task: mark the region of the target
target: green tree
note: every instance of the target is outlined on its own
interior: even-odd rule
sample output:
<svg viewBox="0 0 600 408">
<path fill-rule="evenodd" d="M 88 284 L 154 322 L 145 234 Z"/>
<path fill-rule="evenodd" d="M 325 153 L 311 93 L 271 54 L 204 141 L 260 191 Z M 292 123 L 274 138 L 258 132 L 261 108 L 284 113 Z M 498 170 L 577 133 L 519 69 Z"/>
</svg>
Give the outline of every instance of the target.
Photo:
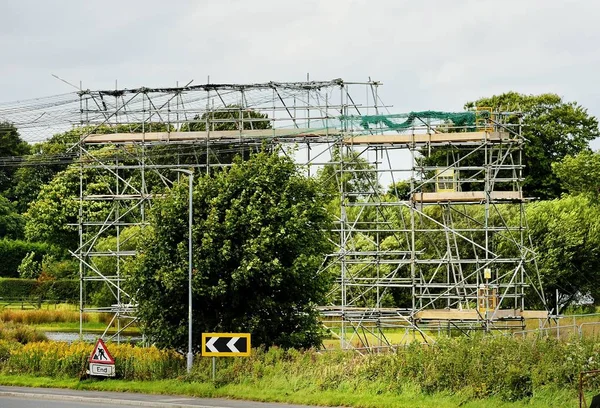
<svg viewBox="0 0 600 408">
<path fill-rule="evenodd" d="M 24 141 L 21 138 L 17 128 L 13 124 L 6 122 L 0 122 L 0 157 L 5 158 L 10 158 L 23 156 L 29 153 L 29 145 Z M 0 167 L 0 193 L 6 193 L 12 185 L 12 179 L 17 167 L 13 166 Z"/>
<path fill-rule="evenodd" d="M 37 279 L 41 272 L 41 267 L 40 263 L 35 260 L 35 252 L 29 252 L 23 259 L 20 264 L 18 268 L 19 277 L 25 279 Z"/>
<path fill-rule="evenodd" d="M 489 107 L 493 110 L 506 111 L 521 111 L 523 115 L 523 125 L 522 134 L 525 139 L 523 164 L 525 165 L 525 180 L 523 186 L 524 192 L 529 196 L 544 199 L 560 197 L 562 190 L 560 183 L 556 176 L 552 171 L 552 163 L 558 162 L 567 155 L 574 155 L 587 149 L 590 141 L 600 136 L 597 119 L 588 114 L 587 110 L 575 102 L 564 102 L 560 96 L 553 94 L 527 95 L 511 92 L 466 103 L 465 108 L 480 107 Z M 518 124 L 518 118 L 513 117 L 510 122 Z"/>
<path fill-rule="evenodd" d="M 534 245 L 534 250 L 537 255 L 537 261 L 546 298 L 552 306 L 555 306 L 555 292 L 557 288 L 561 294 L 563 304 L 567 304 L 578 294 L 592 293 L 596 298 L 600 292 L 597 287 L 597 283 L 600 278 L 600 207 L 583 194 L 577 196 L 568 196 L 558 199 L 533 203 L 527 209 L 527 215 L 530 236 Z"/>
<path fill-rule="evenodd" d="M 78 140 L 82 133 L 83 129 L 76 129 L 58 134 L 45 141 L 37 144 L 31 147 L 31 154 L 25 157 L 23 162 L 16 171 L 13 178 L 13 184 L 11 188 L 10 194 L 13 198 L 19 212 L 24 213 L 30 203 L 36 199 L 43 185 L 48 184 L 57 173 L 66 169 L 68 165 L 73 159 L 75 153 L 71 154 L 67 153 L 67 149 Z"/>
<path fill-rule="evenodd" d="M 79 207 L 80 169 L 78 165 L 70 165 L 67 169 L 60 172 L 47 184 L 42 187 L 36 200 L 30 204 L 28 210 L 24 215 L 26 221 L 25 226 L 25 236 L 27 240 L 44 242 L 59 246 L 60 248 L 73 249 L 78 247 L 79 243 L 77 227 Z M 102 194 L 109 189 L 111 180 L 105 175 L 100 175 L 92 169 L 84 169 L 83 175 L 86 183 L 85 195 L 96 194 Z M 103 220 L 107 213 L 110 203 L 104 202 L 83 200 L 84 219 Z"/>
<path fill-rule="evenodd" d="M 0 238 L 19 239 L 23 238 L 24 227 L 25 223 L 22 216 L 16 212 L 16 210 L 10 201 L 4 197 L 0 195 Z"/>
<path fill-rule="evenodd" d="M 322 186 L 332 199 L 338 199 L 341 185 L 349 202 L 355 202 L 361 199 L 368 199 L 370 195 L 379 193 L 381 188 L 377 180 L 377 175 L 375 169 L 361 153 L 351 149 L 346 150 L 342 155 L 339 148 L 335 147 L 332 151 L 330 162 L 321 168 L 317 174 L 317 178 Z"/>
<path fill-rule="evenodd" d="M 190 125 L 186 124 L 182 127 L 182 131 L 206 131 L 206 124 L 209 123 L 209 130 L 214 131 L 240 130 L 241 126 L 242 130 L 259 129 L 271 129 L 272 125 L 267 115 L 251 109 L 244 109 L 234 103 L 218 110 L 205 112 L 201 115 L 196 115 Z"/>
<path fill-rule="evenodd" d="M 389 186 L 386 194 L 390 197 L 393 197 L 400 200 L 408 200 L 410 197 L 410 183 L 405 180 L 401 180 L 393 183 Z"/>
<path fill-rule="evenodd" d="M 322 302 L 330 283 L 325 275 L 317 273 L 324 255 L 330 249 L 323 232 L 329 225 L 330 219 L 324 208 L 324 198 L 316 181 L 302 176 L 291 159 L 261 151 L 246 161 L 236 160 L 230 169 L 199 177 L 194 189 L 193 274 L 194 340 L 196 351 L 200 344 L 200 333 L 213 331 L 252 332 L 254 344 L 275 345 L 286 347 L 309 347 L 321 343 L 321 331 L 315 306 Z M 145 332 L 160 346 L 184 349 L 187 337 L 187 289 L 188 285 L 187 222 L 188 200 L 187 179 L 174 186 L 169 197 L 155 203 L 151 217 L 151 224 L 142 240 L 141 253 L 130 273 L 129 285 L 135 293 Z"/>
<path fill-rule="evenodd" d="M 597 198 L 600 194 L 600 153 L 585 150 L 575 156 L 567 155 L 563 160 L 552 165 L 555 174 L 560 181 L 562 188 L 571 194 L 588 194 L 593 197 Z"/>
</svg>

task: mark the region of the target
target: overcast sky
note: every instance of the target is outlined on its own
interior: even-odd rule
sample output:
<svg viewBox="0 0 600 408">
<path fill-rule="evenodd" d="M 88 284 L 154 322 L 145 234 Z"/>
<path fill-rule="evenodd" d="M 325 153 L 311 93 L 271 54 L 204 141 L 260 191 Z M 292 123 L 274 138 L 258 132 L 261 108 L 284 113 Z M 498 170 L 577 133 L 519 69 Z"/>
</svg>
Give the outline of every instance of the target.
<svg viewBox="0 0 600 408">
<path fill-rule="evenodd" d="M 169 86 L 186 83 L 193 79 L 195 84 L 205 83 L 209 74 L 212 82 L 251 82 L 304 80 L 308 72 L 313 80 L 363 80 L 369 77 L 384 82 L 379 94 L 385 103 L 394 105 L 393 112 L 430 109 L 460 111 L 466 101 L 511 90 L 526 93 L 555 92 L 568 101 L 576 101 L 588 108 L 591 114 L 600 117 L 600 51 L 600 2 L 592 0 L 568 1 L 531 0 L 497 1 L 305 0 L 301 1 L 269 0 L 167 1 L 163 0 L 43 1 L 14 0 L 0 2 L 0 51 L 0 101 L 4 102 L 69 92 L 74 89 L 50 76 L 55 74 L 75 84 L 82 82 L 85 89 L 114 88 L 116 79 L 120 87 Z"/>
</svg>

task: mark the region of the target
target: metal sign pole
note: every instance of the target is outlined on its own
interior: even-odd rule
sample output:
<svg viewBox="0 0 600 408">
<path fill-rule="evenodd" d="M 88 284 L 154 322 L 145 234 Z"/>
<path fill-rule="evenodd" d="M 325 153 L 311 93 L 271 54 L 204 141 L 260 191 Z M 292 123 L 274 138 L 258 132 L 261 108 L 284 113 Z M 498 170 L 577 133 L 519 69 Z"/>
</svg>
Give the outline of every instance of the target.
<svg viewBox="0 0 600 408">
<path fill-rule="evenodd" d="M 215 381 L 216 377 L 216 357 L 213 356 L 212 359 L 212 380 Z"/>
</svg>

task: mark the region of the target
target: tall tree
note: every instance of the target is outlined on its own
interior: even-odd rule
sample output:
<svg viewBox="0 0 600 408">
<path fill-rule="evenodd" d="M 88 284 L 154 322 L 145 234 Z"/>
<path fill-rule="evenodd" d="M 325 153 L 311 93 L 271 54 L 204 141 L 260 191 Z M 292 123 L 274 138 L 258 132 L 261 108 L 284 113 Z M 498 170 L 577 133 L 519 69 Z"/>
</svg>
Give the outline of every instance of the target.
<svg viewBox="0 0 600 408">
<path fill-rule="evenodd" d="M 588 114 L 587 110 L 575 102 L 564 102 L 560 96 L 553 94 L 527 95 L 511 92 L 466 103 L 465 108 L 480 107 L 488 107 L 493 110 L 506 111 L 521 111 L 523 115 L 523 127 L 522 134 L 525 139 L 524 150 L 525 179 L 523 188 L 526 195 L 543 199 L 559 197 L 563 190 L 558 179 L 552 171 L 552 163 L 558 162 L 567 155 L 574 155 L 588 148 L 589 142 L 599 136 L 598 122 L 596 118 Z M 517 124 L 518 118 L 514 117 L 510 120 Z"/>
<path fill-rule="evenodd" d="M 546 298 L 551 306 L 556 307 L 555 296 L 556 289 L 561 295 L 561 304 L 566 305 L 579 294 L 592 293 L 596 298 L 600 293 L 597 283 L 600 278 L 600 207 L 583 194 L 576 196 L 566 196 L 560 199 L 539 202 L 531 204 L 527 209 L 527 215 L 530 236 L 534 245 L 534 250 L 537 255 L 539 269 Z"/>
<path fill-rule="evenodd" d="M 73 164 L 57 174 L 48 184 L 43 185 L 36 199 L 30 205 L 24 216 L 26 221 L 25 228 L 25 237 L 31 241 L 43 241 L 67 249 L 74 249 L 78 247 L 79 243 L 77 227 L 79 206 L 80 170 L 79 165 Z M 100 174 L 92 169 L 88 168 L 83 170 L 83 176 L 86 181 L 84 195 L 102 194 L 110 189 L 112 179 L 104 174 Z M 109 202 L 84 200 L 82 204 L 85 219 L 100 221 L 105 219 L 110 207 Z"/>
<path fill-rule="evenodd" d="M 83 129 L 76 129 L 58 134 L 45 141 L 32 146 L 30 155 L 26 156 L 23 162 L 14 174 L 12 186 L 10 192 L 10 196 L 13 197 L 18 210 L 22 213 L 26 211 L 29 204 L 36 199 L 43 185 L 49 183 L 57 173 L 66 169 L 68 165 L 73 159 L 73 154 L 68 154 L 67 149 L 81 136 Z"/>
<path fill-rule="evenodd" d="M 17 128 L 13 124 L 6 122 L 0 122 L 0 157 L 4 158 L 17 157 L 23 156 L 29 153 L 30 149 L 29 145 L 24 141 L 21 138 Z M 0 167 L 0 193 L 6 194 L 12 185 L 13 176 L 16 170 L 16 166 L 9 165 L 11 166 Z"/>
<path fill-rule="evenodd" d="M 561 161 L 553 164 L 553 171 L 560 181 L 563 188 L 570 194 L 585 194 L 595 198 L 600 197 L 600 153 L 586 150 L 575 156 L 568 155 Z"/>
<path fill-rule="evenodd" d="M 262 151 L 246 161 L 237 160 L 230 169 L 199 177 L 194 190 L 193 273 L 194 343 L 198 349 L 202 331 L 252 332 L 254 344 L 275 345 L 286 347 L 309 347 L 320 343 L 321 335 L 315 305 L 321 303 L 330 284 L 325 276 L 317 273 L 324 254 L 329 248 L 323 234 L 330 221 L 324 207 L 324 198 L 316 181 L 302 176 L 291 159 Z M 187 220 L 188 202 L 187 179 L 175 186 L 168 197 L 155 203 L 152 211 L 151 224 L 142 240 L 141 253 L 131 273 L 129 284 L 135 292 L 144 329 L 157 345 L 184 349 L 187 337 L 187 303 L 173 299 L 187 299 L 188 262 L 187 243 Z"/>
<path fill-rule="evenodd" d="M 191 123 L 183 126 L 182 131 L 205 131 L 207 128 L 207 123 L 209 123 L 209 130 L 214 131 L 240 130 L 240 126 L 242 130 L 259 129 L 271 129 L 272 125 L 267 115 L 249 108 L 245 109 L 235 104 L 231 104 L 214 111 L 209 111 L 205 112 L 201 115 L 196 115 Z"/>
<path fill-rule="evenodd" d="M 339 148 L 336 147 L 332 150 L 330 162 L 321 168 L 317 174 L 317 178 L 332 199 L 338 199 L 341 186 L 346 195 L 348 201 L 355 202 L 361 199 L 367 199 L 370 195 L 379 193 L 381 189 L 377 179 L 377 174 L 373 165 L 359 152 L 349 149 L 342 153 Z"/>
<path fill-rule="evenodd" d="M 15 208 L 9 200 L 2 196 L 0 196 L 0 239 L 6 238 L 13 239 L 20 239 L 23 237 L 24 221 L 21 215 L 17 213 Z"/>
</svg>

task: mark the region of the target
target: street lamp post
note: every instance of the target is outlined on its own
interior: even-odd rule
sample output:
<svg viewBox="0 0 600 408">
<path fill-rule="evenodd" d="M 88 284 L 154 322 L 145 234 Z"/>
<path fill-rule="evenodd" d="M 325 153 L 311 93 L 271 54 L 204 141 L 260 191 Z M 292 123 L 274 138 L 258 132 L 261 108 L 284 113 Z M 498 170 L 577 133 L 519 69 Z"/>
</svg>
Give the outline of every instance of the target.
<svg viewBox="0 0 600 408">
<path fill-rule="evenodd" d="M 174 169 L 174 171 L 180 172 L 188 175 L 189 187 L 188 223 L 188 342 L 187 365 L 187 374 L 191 372 L 193 362 L 192 339 L 192 235 L 193 213 L 193 183 L 194 175 L 193 171 L 185 169 Z"/>
</svg>

